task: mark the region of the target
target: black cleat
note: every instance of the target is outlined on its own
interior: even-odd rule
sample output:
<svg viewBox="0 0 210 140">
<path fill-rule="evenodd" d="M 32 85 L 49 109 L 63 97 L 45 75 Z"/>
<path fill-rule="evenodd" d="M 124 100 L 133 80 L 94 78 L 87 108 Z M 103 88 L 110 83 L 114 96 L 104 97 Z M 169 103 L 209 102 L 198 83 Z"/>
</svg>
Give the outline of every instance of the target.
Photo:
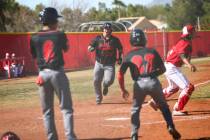
<svg viewBox="0 0 210 140">
<path fill-rule="evenodd" d="M 104 86 L 106 87 L 103 87 L 103 94 L 105 97 L 108 93 L 108 87 Z"/>
<path fill-rule="evenodd" d="M 138 140 L 138 134 L 133 134 L 131 138 L 131 140 Z"/>
<path fill-rule="evenodd" d="M 170 134 L 173 138 L 173 140 L 180 140 L 181 136 L 179 132 L 174 128 L 169 127 L 168 130 Z"/>
</svg>

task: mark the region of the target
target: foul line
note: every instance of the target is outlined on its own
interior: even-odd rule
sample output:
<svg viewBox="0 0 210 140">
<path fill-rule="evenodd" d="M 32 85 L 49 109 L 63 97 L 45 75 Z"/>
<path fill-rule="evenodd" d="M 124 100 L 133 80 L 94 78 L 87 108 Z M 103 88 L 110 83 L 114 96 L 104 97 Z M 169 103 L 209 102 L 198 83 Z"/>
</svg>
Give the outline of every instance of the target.
<svg viewBox="0 0 210 140">
<path fill-rule="evenodd" d="M 204 85 L 210 83 L 210 80 L 207 80 L 207 81 L 196 84 L 195 83 L 195 87 L 197 87 L 201 85 Z"/>
<path fill-rule="evenodd" d="M 208 116 L 181 116 L 181 119 L 175 119 L 172 121 L 176 122 L 189 121 L 190 121 L 205 120 L 210 118 L 209 114 Z M 141 123 L 141 125 L 149 125 L 158 124 L 167 123 L 164 121 L 152 121 L 154 122 L 149 122 Z M 103 126 L 109 127 L 120 128 L 127 128 L 125 127 L 129 124 L 125 125 L 112 125 L 104 124 Z M 176 118 L 180 117 L 179 115 L 178 117 L 174 117 Z"/>
</svg>

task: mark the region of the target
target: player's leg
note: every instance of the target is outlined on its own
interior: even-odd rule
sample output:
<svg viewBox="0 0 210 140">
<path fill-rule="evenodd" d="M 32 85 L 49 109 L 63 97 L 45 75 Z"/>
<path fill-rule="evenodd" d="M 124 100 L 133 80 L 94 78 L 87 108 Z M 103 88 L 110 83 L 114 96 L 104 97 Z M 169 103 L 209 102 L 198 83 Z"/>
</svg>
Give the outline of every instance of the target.
<svg viewBox="0 0 210 140">
<path fill-rule="evenodd" d="M 138 130 L 140 126 L 140 111 L 146 95 L 144 91 L 143 92 L 143 88 L 142 90 L 139 85 L 141 84 L 141 81 L 139 81 L 134 83 L 134 87 L 133 102 L 131 112 L 131 120 L 132 130 L 131 134 L 132 140 L 138 140 Z"/>
<path fill-rule="evenodd" d="M 103 98 L 102 93 L 101 84 L 104 76 L 104 72 L 103 65 L 99 63 L 96 61 L 94 69 L 94 87 L 96 98 L 96 103 L 99 104 L 100 104 Z"/>
<path fill-rule="evenodd" d="M 169 97 L 175 93 L 179 90 L 179 88 L 176 84 L 176 83 L 173 82 L 173 79 L 176 78 L 176 73 L 177 73 L 179 72 L 177 68 L 177 67 L 170 63 L 165 62 L 164 64 L 166 68 L 166 72 L 164 74 L 168 82 L 168 87 L 164 88 L 163 91 L 164 94 L 166 98 Z M 174 76 L 175 74 L 175 78 Z"/>
<path fill-rule="evenodd" d="M 175 128 L 172 117 L 169 107 L 162 92 L 162 87 L 159 81 L 159 80 L 154 78 L 150 83 L 151 84 L 151 88 L 150 90 L 151 92 L 149 93 L 155 102 L 156 102 L 159 107 L 166 122 L 169 133 L 171 134 L 174 139 L 179 139 L 181 136 Z"/>
<path fill-rule="evenodd" d="M 180 95 L 179 96 L 178 100 L 175 105 L 174 108 L 175 111 L 179 111 L 183 110 L 184 106 L 186 105 L 190 98 L 192 93 L 194 90 L 194 85 L 190 83 L 188 79 L 182 74 L 184 73 L 178 72 L 180 73 L 176 75 L 176 80 L 173 81 L 180 87 L 181 91 Z"/>
<path fill-rule="evenodd" d="M 166 98 L 170 97 L 170 96 L 179 91 L 179 87 L 169 78 L 168 77 L 166 73 L 165 75 L 168 82 L 168 86 L 167 87 L 163 89 L 163 93 L 165 97 Z"/>
<path fill-rule="evenodd" d="M 45 128 L 47 132 L 47 134 L 48 140 L 58 140 L 57 133 L 55 125 L 54 112 L 53 101 L 54 103 L 54 95 L 53 91 L 54 91 L 53 87 L 50 82 L 51 81 L 47 80 L 47 77 L 49 77 L 50 73 L 48 72 L 41 71 L 40 74 L 44 80 L 45 81 L 43 85 L 41 86 L 39 86 L 40 99 L 41 101 L 44 122 Z"/>
<path fill-rule="evenodd" d="M 170 79 L 166 76 L 168 83 L 168 87 L 167 87 L 164 89 L 163 90 L 164 97 L 167 98 L 174 94 L 175 93 L 179 90 L 179 87 Z M 148 101 L 148 103 L 156 112 L 159 108 L 159 105 L 152 99 Z"/>
<path fill-rule="evenodd" d="M 106 96 L 108 92 L 108 87 L 113 84 L 115 77 L 115 66 L 113 65 L 109 65 L 111 66 L 104 66 L 104 74 L 103 89 L 103 95 Z"/>
<path fill-rule="evenodd" d="M 53 78 L 52 76 L 51 81 L 55 90 L 59 100 L 60 106 L 63 116 L 65 132 L 65 134 L 68 140 L 75 140 L 76 138 L 74 131 L 73 113 L 72 100 L 69 84 L 69 81 L 63 69 L 58 70 L 60 71 L 54 71 L 53 74 Z"/>
</svg>

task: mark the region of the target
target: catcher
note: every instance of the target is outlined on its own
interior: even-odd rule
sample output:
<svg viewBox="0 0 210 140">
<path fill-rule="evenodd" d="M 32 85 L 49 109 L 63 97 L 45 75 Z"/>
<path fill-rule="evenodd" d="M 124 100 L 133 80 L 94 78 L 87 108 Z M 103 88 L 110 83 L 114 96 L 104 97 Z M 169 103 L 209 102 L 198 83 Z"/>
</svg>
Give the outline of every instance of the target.
<svg viewBox="0 0 210 140">
<path fill-rule="evenodd" d="M 172 114 L 175 116 L 180 116 L 185 115 L 188 113 L 184 111 L 183 110 L 185 105 L 186 105 L 190 98 L 194 90 L 194 85 L 191 83 L 189 81 L 186 77 L 181 71 L 180 69 L 183 64 L 187 64 L 186 65 L 192 72 L 196 72 L 196 67 L 190 62 L 191 58 L 192 50 L 192 40 L 195 34 L 195 27 L 189 24 L 183 27 L 182 34 L 180 39 L 177 43 L 177 44 L 173 46 L 171 50 L 169 50 L 168 54 L 165 61 L 166 72 L 164 74 L 166 77 L 168 81 L 168 87 L 164 88 L 163 91 L 165 98 L 169 97 L 180 90 L 180 94 L 178 100 L 174 105 Z M 149 103 L 155 110 L 157 110 L 158 106 L 152 99 Z"/>
</svg>

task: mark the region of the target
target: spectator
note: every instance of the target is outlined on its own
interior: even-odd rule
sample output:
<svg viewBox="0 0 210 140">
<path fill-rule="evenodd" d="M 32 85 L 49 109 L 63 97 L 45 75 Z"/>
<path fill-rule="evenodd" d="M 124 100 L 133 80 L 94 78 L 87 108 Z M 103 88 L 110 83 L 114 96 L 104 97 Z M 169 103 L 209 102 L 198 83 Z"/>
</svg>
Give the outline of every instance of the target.
<svg viewBox="0 0 210 140">
<path fill-rule="evenodd" d="M 17 58 L 15 54 L 16 53 L 12 53 L 11 58 L 11 68 L 12 76 L 15 77 L 20 77 L 22 74 L 24 65 L 24 61 L 23 58 Z"/>
<path fill-rule="evenodd" d="M 5 55 L 5 59 L 3 61 L 3 67 L 5 71 L 5 74 L 7 78 L 11 78 L 11 71 L 10 67 L 11 65 L 11 61 L 9 55 L 9 53 L 6 53 Z"/>
</svg>

